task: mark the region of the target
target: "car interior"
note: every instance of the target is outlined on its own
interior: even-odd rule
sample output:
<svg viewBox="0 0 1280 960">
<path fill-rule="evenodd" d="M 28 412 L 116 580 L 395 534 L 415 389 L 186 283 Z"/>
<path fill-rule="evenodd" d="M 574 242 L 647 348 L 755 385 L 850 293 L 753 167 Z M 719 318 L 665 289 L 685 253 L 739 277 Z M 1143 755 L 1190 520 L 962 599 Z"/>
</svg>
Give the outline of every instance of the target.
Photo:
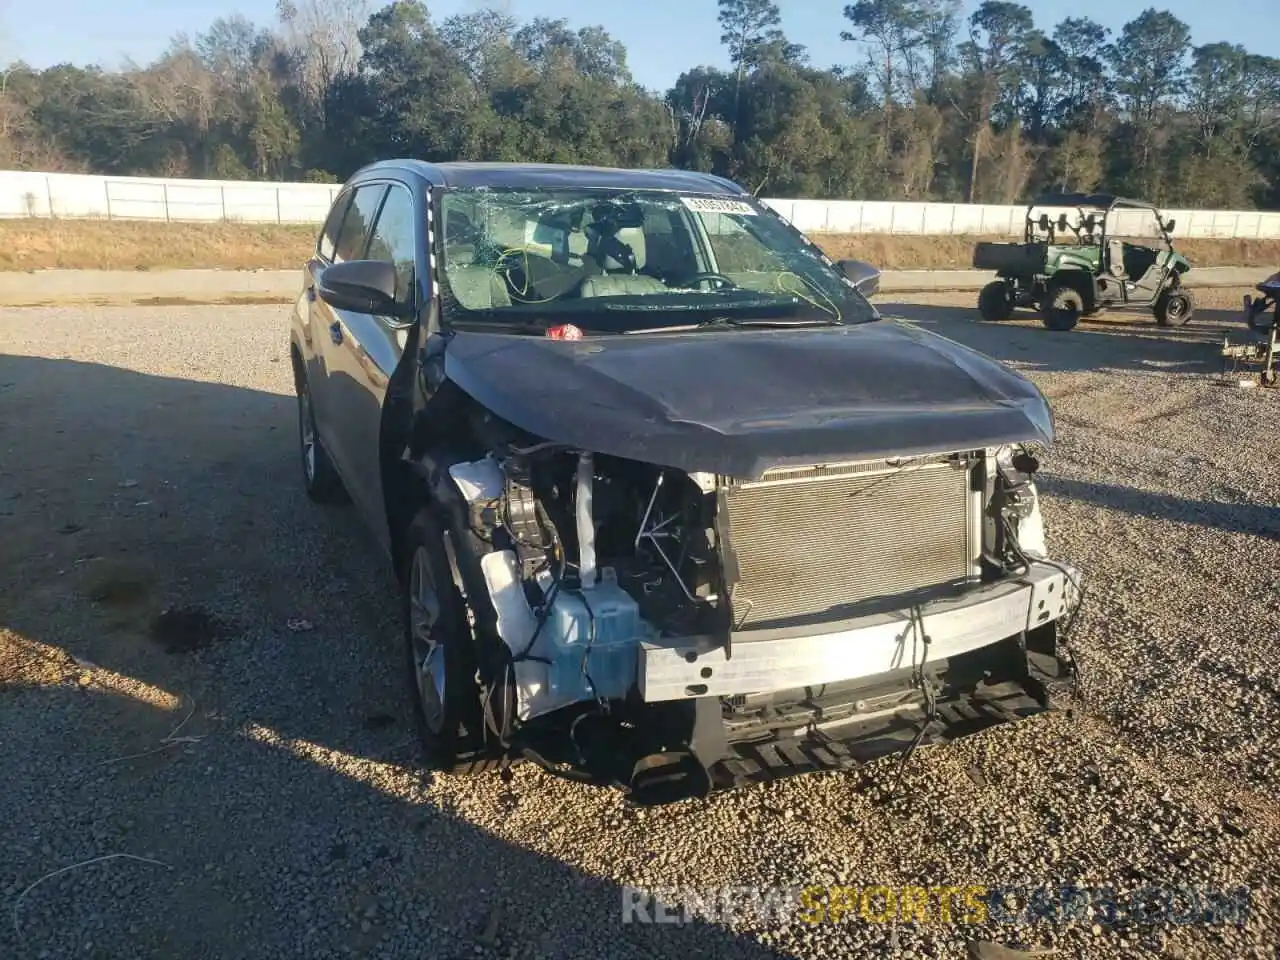
<svg viewBox="0 0 1280 960">
<path fill-rule="evenodd" d="M 780 256 L 727 216 L 703 215 L 703 225 L 707 227 L 710 267 L 703 270 L 693 235 L 680 210 L 664 205 L 605 201 L 541 219 L 525 219 L 512 207 L 485 206 L 482 199 L 469 204 L 450 198 L 445 215 L 444 254 L 447 280 L 457 302 L 466 309 L 483 310 L 566 299 L 655 295 L 739 288 L 811 299 L 815 293 L 802 277 L 789 270 Z"/>
<path fill-rule="evenodd" d="M 1157 261 L 1160 251 L 1152 247 L 1131 243 L 1119 238 L 1113 238 L 1108 241 L 1109 252 L 1108 256 L 1111 272 L 1114 277 L 1136 280 L 1142 278 Z M 1116 266 L 1120 266 L 1121 271 L 1117 272 Z"/>
</svg>

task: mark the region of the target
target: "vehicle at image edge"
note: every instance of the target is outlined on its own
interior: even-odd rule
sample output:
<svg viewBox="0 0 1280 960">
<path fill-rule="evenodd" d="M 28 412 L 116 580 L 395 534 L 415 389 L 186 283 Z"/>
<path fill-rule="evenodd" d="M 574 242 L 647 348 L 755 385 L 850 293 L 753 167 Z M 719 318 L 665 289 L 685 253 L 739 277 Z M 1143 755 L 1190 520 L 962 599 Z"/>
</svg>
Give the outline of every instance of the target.
<svg viewBox="0 0 1280 960">
<path fill-rule="evenodd" d="M 876 289 L 878 270 L 857 260 L 834 263 L 786 221 L 731 182 L 696 172 L 384 160 L 360 170 L 341 189 L 306 269 L 290 327 L 305 485 L 315 501 L 351 500 L 394 567 L 403 591 L 405 672 L 429 766 L 472 774 L 528 759 L 567 778 L 622 788 L 633 803 L 659 803 L 804 771 L 845 767 L 922 742 L 950 739 L 1051 708 L 1047 680 L 1070 675 L 1056 629 L 1079 595 L 1076 571 L 1048 559 L 1034 477 L 1036 448 L 1054 437 L 1047 401 L 1026 378 L 989 358 L 905 322 L 882 318 L 862 292 Z"/>
<path fill-rule="evenodd" d="M 977 307 L 984 321 L 1009 320 L 1018 306 L 1038 309 L 1044 327 L 1059 331 L 1074 329 L 1081 317 L 1092 317 L 1111 307 L 1149 306 L 1161 326 L 1181 326 L 1190 320 L 1195 310 L 1194 293 L 1181 285 L 1190 263 L 1174 250 L 1171 235 L 1177 222 L 1163 219 L 1159 211 L 1149 203 L 1103 194 L 1058 194 L 1039 197 L 1027 207 L 1023 243 L 980 241 L 974 247 L 973 268 L 995 271 L 998 277 L 981 290 Z M 1159 246 L 1131 242 L 1131 238 L 1159 237 Z"/>
<path fill-rule="evenodd" d="M 1229 336 L 1224 338 L 1222 353 L 1224 373 L 1237 370 L 1241 364 L 1256 365 L 1260 368 L 1259 381 L 1264 387 L 1275 387 L 1280 379 L 1280 328 L 1280 272 L 1275 272 L 1254 286 L 1261 296 L 1244 295 L 1242 321 L 1253 337 L 1243 342 L 1232 343 Z"/>
</svg>

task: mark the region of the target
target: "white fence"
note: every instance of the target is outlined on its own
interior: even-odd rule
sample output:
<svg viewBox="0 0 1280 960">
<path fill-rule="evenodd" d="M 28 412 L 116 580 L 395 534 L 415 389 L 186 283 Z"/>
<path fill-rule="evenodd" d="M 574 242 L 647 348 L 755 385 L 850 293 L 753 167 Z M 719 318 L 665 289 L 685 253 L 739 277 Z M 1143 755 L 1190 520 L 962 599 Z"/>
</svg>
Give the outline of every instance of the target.
<svg viewBox="0 0 1280 960">
<path fill-rule="evenodd" d="M 763 200 L 805 233 L 883 233 L 927 236 L 960 235 L 1022 236 L 1027 207 L 979 204 L 767 199 Z M 1165 219 L 1175 220 L 1174 238 L 1217 238 L 1280 239 L 1280 212 L 1183 210 L 1160 210 Z M 1107 222 L 1109 233 L 1133 236 L 1154 236 L 1157 232 L 1154 218 L 1147 210 L 1121 211 Z M 1060 212 L 1068 212 L 1073 222 L 1077 217 L 1076 211 L 1044 210 L 1054 221 Z"/>
<path fill-rule="evenodd" d="M 0 218 L 102 218 L 136 220 L 203 221 L 229 220 L 256 223 L 321 223 L 340 186 L 333 184 L 286 183 L 118 177 L 0 171 Z M 810 233 L 882 233 L 926 236 L 979 234 L 1015 236 L 1022 234 L 1025 207 L 1000 205 L 761 198 L 803 231 Z M 1176 221 L 1175 237 L 1280 239 L 1280 212 L 1167 210 L 1161 213 Z M 1151 217 L 1127 214 L 1119 233 L 1150 234 Z"/>
<path fill-rule="evenodd" d="M 0 171 L 0 218 L 92 218 L 134 220 L 209 221 L 230 220 L 254 223 L 321 223 L 341 185 L 323 184 L 115 177 Z"/>
</svg>

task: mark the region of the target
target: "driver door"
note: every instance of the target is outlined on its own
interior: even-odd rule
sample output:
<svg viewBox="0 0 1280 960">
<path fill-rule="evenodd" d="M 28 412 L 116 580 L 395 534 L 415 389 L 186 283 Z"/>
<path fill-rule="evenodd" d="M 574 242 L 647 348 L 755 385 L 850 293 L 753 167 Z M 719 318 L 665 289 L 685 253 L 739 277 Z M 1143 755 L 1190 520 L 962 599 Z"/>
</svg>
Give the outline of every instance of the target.
<svg viewBox="0 0 1280 960">
<path fill-rule="evenodd" d="M 1126 207 L 1113 210 L 1109 227 L 1113 229 L 1113 235 L 1123 238 L 1124 273 L 1126 294 L 1126 301 L 1144 303 L 1152 302 L 1165 282 L 1172 255 L 1167 243 L 1160 242 L 1164 235 L 1160 221 L 1153 210 L 1136 207 Z"/>
<path fill-rule="evenodd" d="M 1169 269 L 1169 263 L 1172 257 L 1172 252 L 1166 249 L 1158 252 L 1155 260 L 1142 276 L 1134 280 L 1133 287 L 1130 292 L 1130 299 L 1144 301 L 1153 300 L 1165 282 Z"/>
<path fill-rule="evenodd" d="M 385 550 L 390 546 L 383 497 L 380 442 L 382 413 L 390 379 L 400 361 L 407 338 L 407 324 L 394 318 L 335 308 L 316 298 L 324 317 L 321 323 L 327 399 L 333 426 L 334 455 L 354 504 Z M 407 186 L 399 183 L 361 185 L 348 215 L 362 221 L 364 242 L 348 250 L 345 259 L 383 260 L 396 266 L 398 303 L 414 304 L 416 296 L 416 257 L 420 234 L 414 196 Z"/>
</svg>

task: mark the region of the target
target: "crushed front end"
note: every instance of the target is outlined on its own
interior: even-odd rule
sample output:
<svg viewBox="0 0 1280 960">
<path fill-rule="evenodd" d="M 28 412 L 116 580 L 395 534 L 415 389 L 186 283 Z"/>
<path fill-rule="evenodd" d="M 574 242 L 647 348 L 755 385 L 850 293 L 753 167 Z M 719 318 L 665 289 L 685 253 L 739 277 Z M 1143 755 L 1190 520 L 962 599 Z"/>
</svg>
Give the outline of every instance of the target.
<svg viewBox="0 0 1280 960">
<path fill-rule="evenodd" d="M 453 462 L 447 470 L 470 525 L 501 651 L 482 668 L 487 732 L 502 751 L 572 777 L 621 787 L 638 803 L 660 803 L 760 780 L 854 765 L 925 742 L 951 739 L 1051 709 L 1046 683 L 1069 674 L 1058 640 L 1059 624 L 1073 613 L 1079 594 L 1079 573 L 1047 557 L 1031 453 L 1018 446 L 775 469 L 751 479 L 690 473 L 547 443 L 498 447 L 482 458 Z"/>
</svg>

